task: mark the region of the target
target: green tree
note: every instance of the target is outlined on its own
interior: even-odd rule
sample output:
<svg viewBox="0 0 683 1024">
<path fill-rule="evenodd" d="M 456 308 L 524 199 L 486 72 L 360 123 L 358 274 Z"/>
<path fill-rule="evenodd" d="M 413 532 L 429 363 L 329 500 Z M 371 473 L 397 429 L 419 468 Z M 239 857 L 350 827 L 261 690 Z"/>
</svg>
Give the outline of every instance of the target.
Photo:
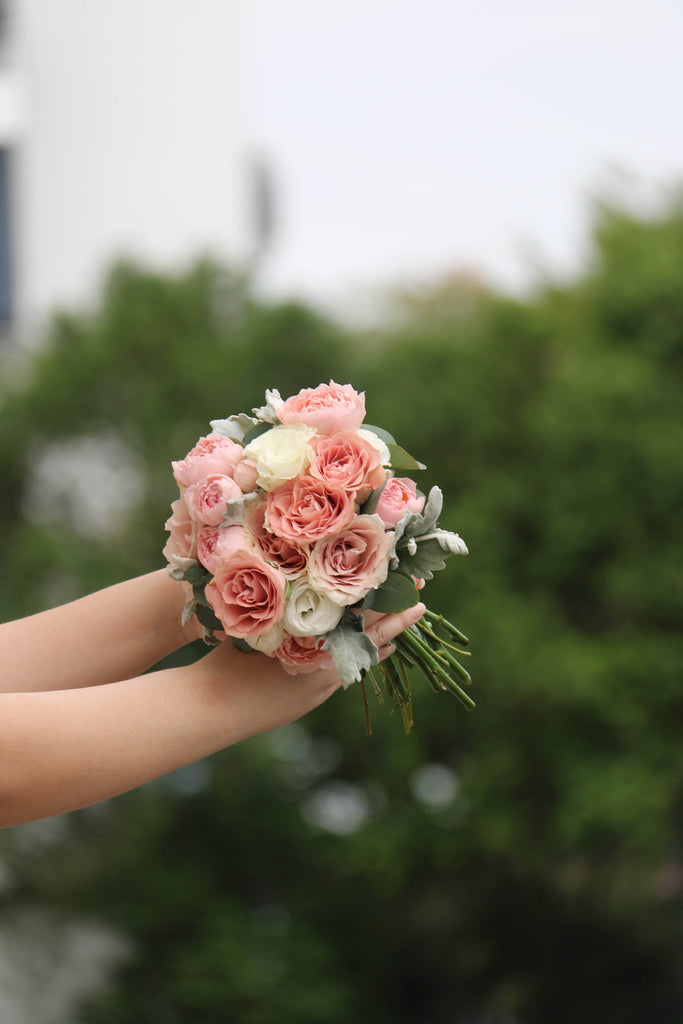
<svg viewBox="0 0 683 1024">
<path fill-rule="evenodd" d="M 582 278 L 518 301 L 459 280 L 400 303 L 390 327 L 369 332 L 343 330 L 304 306 L 258 304 L 239 281 L 206 264 L 174 281 L 120 266 L 111 276 L 97 317 L 61 316 L 46 346 L 30 358 L 0 407 L 2 603 L 6 618 L 158 565 L 167 508 L 175 493 L 167 463 L 184 454 L 212 418 L 260 404 L 265 386 L 288 393 L 333 377 L 367 390 L 368 420 L 386 427 L 428 467 L 423 482 L 445 490 L 444 525 L 461 533 L 472 552 L 429 583 L 425 598 L 472 637 L 475 714 L 413 682 L 416 726 L 409 738 L 385 708 L 372 706 L 373 737 L 366 738 L 358 688 L 338 694 L 302 725 L 249 742 L 106 805 L 71 815 L 59 843 L 27 854 L 19 829 L 3 837 L 2 853 L 16 882 L 3 896 L 5 909 L 36 902 L 110 923 L 132 938 L 134 955 L 109 993 L 82 1010 L 83 1022 L 342 1024 L 361 1018 L 384 1024 L 546 1023 L 675 1024 L 683 1010 L 680 915 L 683 890 L 680 651 L 680 365 L 683 346 L 683 212 L 675 203 L 656 221 L 606 207 L 597 213 L 592 259 Z M 66 443 L 86 438 L 99 443 L 85 452 L 142 481 L 126 505 L 97 529 L 79 513 L 77 485 L 64 495 L 39 460 L 46 449 L 68 469 Z"/>
</svg>

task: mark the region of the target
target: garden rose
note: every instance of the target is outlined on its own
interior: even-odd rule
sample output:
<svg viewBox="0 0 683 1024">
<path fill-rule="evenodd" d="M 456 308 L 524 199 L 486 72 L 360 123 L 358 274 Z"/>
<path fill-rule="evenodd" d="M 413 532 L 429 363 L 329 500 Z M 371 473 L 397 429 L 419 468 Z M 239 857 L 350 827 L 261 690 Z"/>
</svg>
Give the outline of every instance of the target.
<svg viewBox="0 0 683 1024">
<path fill-rule="evenodd" d="M 333 665 L 331 656 L 328 652 L 321 649 L 322 639 L 304 636 L 286 636 L 282 643 L 273 653 L 279 660 L 285 671 L 291 675 L 311 672 L 317 669 L 331 669 Z"/>
<path fill-rule="evenodd" d="M 370 492 L 383 484 L 387 474 L 382 465 L 379 451 L 357 432 L 339 431 L 327 436 L 316 436 L 311 442 L 313 457 L 308 471 L 310 475 L 329 483 L 336 485 L 351 493 L 357 502 L 362 503 L 368 496 Z"/>
<path fill-rule="evenodd" d="M 249 458 L 244 458 L 235 466 L 233 477 L 243 493 L 246 494 L 254 490 L 256 486 L 257 472 L 256 464 L 254 460 Z"/>
<path fill-rule="evenodd" d="M 303 577 L 292 584 L 288 596 L 282 624 L 289 633 L 299 636 L 315 636 L 326 633 L 337 625 L 343 613 L 343 608 L 331 601 L 328 597 L 312 588 L 307 578 Z"/>
<path fill-rule="evenodd" d="M 242 492 L 239 486 L 232 477 L 221 475 L 210 475 L 205 479 L 188 487 L 184 495 L 191 518 L 204 525 L 219 526 L 224 520 L 228 501 L 235 500 L 242 497 Z"/>
<path fill-rule="evenodd" d="M 406 511 L 414 514 L 421 513 L 425 503 L 425 497 L 417 495 L 415 482 L 408 478 L 394 478 L 388 480 L 379 497 L 376 512 L 387 526 L 392 527 L 396 526 Z"/>
<path fill-rule="evenodd" d="M 264 523 L 265 517 L 266 505 L 264 501 L 252 506 L 247 515 L 246 522 L 251 537 L 259 551 L 266 560 L 276 565 L 287 579 L 293 579 L 302 575 L 306 570 L 309 549 L 309 545 L 299 545 L 278 536 L 267 530 Z"/>
<path fill-rule="evenodd" d="M 349 524 L 354 517 L 354 504 L 349 494 L 341 488 L 321 481 L 309 476 L 303 476 L 290 481 L 268 495 L 266 501 L 266 527 L 278 536 L 296 543 L 313 543 L 321 538 L 337 532 Z"/>
<path fill-rule="evenodd" d="M 255 460 L 257 473 L 256 483 L 265 490 L 270 491 L 307 470 L 312 453 L 308 442 L 316 434 L 314 429 L 301 423 L 295 423 L 290 426 L 276 426 L 257 437 L 243 449 L 247 457 Z"/>
<path fill-rule="evenodd" d="M 267 633 L 280 621 L 284 613 L 286 580 L 280 572 L 253 552 L 243 550 L 235 552 L 221 564 L 219 571 L 205 589 L 205 594 L 228 635 L 239 638 L 246 638 Z"/>
<path fill-rule="evenodd" d="M 216 474 L 228 476 L 232 476 L 234 467 L 243 456 L 243 447 L 223 435 L 213 433 L 202 437 L 184 459 L 172 463 L 173 473 L 178 484 L 184 488 L 197 483 L 208 476 Z"/>
<path fill-rule="evenodd" d="M 317 590 L 339 605 L 353 604 L 385 581 L 388 573 L 388 561 L 394 534 L 386 532 L 384 522 L 377 514 L 356 516 L 349 526 L 341 532 L 317 542 L 311 552 L 308 569 L 310 583 Z"/>
<path fill-rule="evenodd" d="M 287 399 L 278 411 L 278 417 L 283 424 L 303 423 L 315 428 L 319 433 L 326 434 L 341 430 L 347 431 L 357 429 L 365 418 L 365 395 L 357 393 L 351 385 L 340 385 L 331 380 L 329 384 L 322 384 L 313 389 L 302 389 L 297 395 Z"/>
<path fill-rule="evenodd" d="M 214 576 L 218 573 L 223 562 L 238 550 L 245 550 L 248 546 L 245 531 L 241 526 L 236 525 L 220 528 L 205 526 L 200 530 L 197 539 L 197 558 Z"/>
<path fill-rule="evenodd" d="M 171 504 L 172 514 L 165 523 L 165 528 L 170 534 L 162 553 L 168 562 L 172 562 L 175 557 L 186 558 L 195 557 L 196 549 L 196 530 L 195 525 L 190 517 L 185 500 L 182 496 Z"/>
</svg>

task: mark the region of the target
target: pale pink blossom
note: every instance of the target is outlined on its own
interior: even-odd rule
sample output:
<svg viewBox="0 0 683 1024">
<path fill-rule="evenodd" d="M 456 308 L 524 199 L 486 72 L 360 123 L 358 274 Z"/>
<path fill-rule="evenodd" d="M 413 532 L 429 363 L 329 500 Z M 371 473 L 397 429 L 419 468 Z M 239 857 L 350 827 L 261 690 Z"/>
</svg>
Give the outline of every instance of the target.
<svg viewBox="0 0 683 1024">
<path fill-rule="evenodd" d="M 313 548 L 309 559 L 308 574 L 310 585 L 337 604 L 345 605 L 352 604 L 361 599 L 371 590 L 378 588 L 386 580 L 393 537 L 393 533 L 385 531 L 385 524 L 377 514 L 356 516 L 348 527 L 335 535 L 318 541 Z"/>
<path fill-rule="evenodd" d="M 200 530 L 197 539 L 197 558 L 214 576 L 218 573 L 222 565 L 238 550 L 246 550 L 248 546 L 245 531 L 241 526 L 234 525 L 220 528 L 205 526 Z"/>
<path fill-rule="evenodd" d="M 286 579 L 276 568 L 270 565 L 253 552 L 245 550 L 235 552 L 221 564 L 219 571 L 204 590 L 227 635 L 244 639 L 269 632 L 280 620 L 284 614 Z"/>
<path fill-rule="evenodd" d="M 282 424 L 303 423 L 315 428 L 319 433 L 326 434 L 341 430 L 356 430 L 365 418 L 365 394 L 356 392 L 351 385 L 340 385 L 331 380 L 329 384 L 321 384 L 315 388 L 302 389 L 298 394 L 287 399 L 278 411 L 278 416 Z"/>
<path fill-rule="evenodd" d="M 170 564 L 174 557 L 188 558 L 196 556 L 196 527 L 190 516 L 185 499 L 181 496 L 171 504 L 172 514 L 165 523 L 165 528 L 170 534 L 162 553 Z"/>
<path fill-rule="evenodd" d="M 243 447 L 221 434 L 213 433 L 200 439 L 183 460 L 173 462 L 172 466 L 175 479 L 180 486 L 185 487 L 195 484 L 210 475 L 219 475 L 232 476 L 234 468 L 243 456 Z"/>
<path fill-rule="evenodd" d="M 307 473 L 328 483 L 336 485 L 351 493 L 358 503 L 362 503 L 372 490 L 379 488 L 385 481 L 387 472 L 382 464 L 380 451 L 355 431 L 339 431 L 329 435 L 319 435 L 310 442 L 314 454 Z"/>
<path fill-rule="evenodd" d="M 415 514 L 422 512 L 425 502 L 425 497 L 417 494 L 416 482 L 408 478 L 400 478 L 394 477 L 388 480 L 379 497 L 376 512 L 388 527 L 395 527 L 406 511 Z"/>
<path fill-rule="evenodd" d="M 305 573 L 308 558 L 309 546 L 296 544 L 277 535 L 266 529 L 265 524 L 265 516 L 266 506 L 265 502 L 253 504 L 248 511 L 245 522 L 252 542 L 266 560 L 276 565 L 287 579 L 294 579 Z"/>
<path fill-rule="evenodd" d="M 313 543 L 321 538 L 337 532 L 349 524 L 355 513 L 353 501 L 349 494 L 341 488 L 321 481 L 313 477 L 303 476 L 290 481 L 268 494 L 266 501 L 266 527 L 277 535 L 298 544 Z"/>
<path fill-rule="evenodd" d="M 308 673 L 318 669 L 330 669 L 334 666 L 331 655 L 321 647 L 323 640 L 319 638 L 304 636 L 299 637 L 287 635 L 272 655 L 277 657 L 285 671 L 291 675 Z"/>
<path fill-rule="evenodd" d="M 242 492 L 239 486 L 232 477 L 221 475 L 211 475 L 203 480 L 188 487 L 184 495 L 191 518 L 204 525 L 219 526 L 224 520 L 228 501 L 235 500 L 242 497 Z"/>
</svg>

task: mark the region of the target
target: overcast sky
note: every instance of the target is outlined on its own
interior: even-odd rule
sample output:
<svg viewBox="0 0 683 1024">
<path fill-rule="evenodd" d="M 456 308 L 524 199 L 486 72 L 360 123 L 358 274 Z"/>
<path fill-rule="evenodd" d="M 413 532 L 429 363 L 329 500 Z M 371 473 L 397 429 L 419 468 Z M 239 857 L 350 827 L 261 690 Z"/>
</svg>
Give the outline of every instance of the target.
<svg viewBox="0 0 683 1024">
<path fill-rule="evenodd" d="M 588 212 L 588 196 L 614 178 L 613 167 L 634 176 L 642 193 L 675 181 L 683 169 L 682 99 L 683 95 L 683 4 L 674 0 L 448 0 L 247 0 L 247 115 L 251 141 L 269 159 L 277 189 L 278 231 L 264 271 L 268 289 L 323 299 L 398 280 L 427 279 L 463 268 L 478 268 L 490 281 L 516 288 L 533 278 L 537 264 L 562 271 L 579 263 Z"/>
</svg>

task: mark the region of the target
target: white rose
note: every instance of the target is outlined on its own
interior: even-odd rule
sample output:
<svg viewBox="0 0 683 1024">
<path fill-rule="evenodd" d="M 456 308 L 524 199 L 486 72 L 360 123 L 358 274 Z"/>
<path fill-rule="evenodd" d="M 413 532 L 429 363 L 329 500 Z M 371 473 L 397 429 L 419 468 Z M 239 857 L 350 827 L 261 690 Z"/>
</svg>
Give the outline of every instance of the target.
<svg viewBox="0 0 683 1024">
<path fill-rule="evenodd" d="M 281 624 L 279 622 L 266 633 L 256 636 L 250 636 L 247 641 L 252 648 L 265 654 L 269 654 L 275 651 L 281 644 L 285 636 L 285 632 Z"/>
<path fill-rule="evenodd" d="M 357 430 L 357 434 L 379 452 L 382 466 L 386 466 L 390 465 L 391 457 L 389 449 L 383 440 L 376 434 L 372 431 L 361 428 Z"/>
<path fill-rule="evenodd" d="M 338 623 L 345 609 L 313 589 L 305 576 L 292 583 L 282 622 L 285 629 L 294 636 L 317 636 L 333 629 Z"/>
<path fill-rule="evenodd" d="M 316 433 L 315 429 L 304 424 L 293 424 L 276 426 L 257 437 L 244 448 L 245 456 L 255 459 L 257 474 L 256 483 L 267 492 L 302 473 L 308 466 L 311 460 L 312 451 L 308 442 Z"/>
</svg>

